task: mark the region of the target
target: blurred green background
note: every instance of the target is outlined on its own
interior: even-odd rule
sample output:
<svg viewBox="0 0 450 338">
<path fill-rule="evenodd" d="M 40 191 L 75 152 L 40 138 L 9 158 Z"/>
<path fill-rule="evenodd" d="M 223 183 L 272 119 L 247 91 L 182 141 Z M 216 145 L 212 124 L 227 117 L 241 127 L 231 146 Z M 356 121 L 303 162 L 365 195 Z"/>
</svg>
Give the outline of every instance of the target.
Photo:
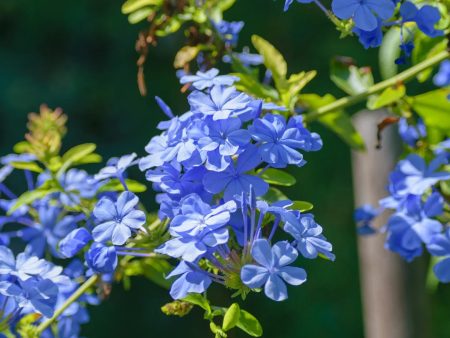
<svg viewBox="0 0 450 338">
<path fill-rule="evenodd" d="M 142 98 L 137 91 L 134 43 L 140 27 L 129 25 L 126 17 L 120 13 L 121 1 L 101 0 L 58 1 L 52 0 L 1 0 L 0 5 L 0 154 L 10 153 L 12 145 L 24 136 L 27 112 L 38 111 L 41 102 L 53 107 L 62 107 L 69 118 L 69 133 L 66 139 L 66 147 L 85 142 L 96 142 L 102 155 L 106 158 L 134 151 L 142 155 L 144 146 L 154 134 L 156 124 L 164 117 L 153 100 L 154 95 L 160 96 L 178 113 L 187 109 L 186 96 L 180 93 L 172 62 L 176 51 L 183 41 L 182 33 L 160 41 L 159 48 L 151 50 L 146 67 L 149 96 Z M 289 288 L 289 301 L 275 303 L 258 294 L 250 295 L 244 307 L 264 323 L 265 337 L 291 338 L 296 337 L 363 337 L 363 328 L 354 225 L 352 219 L 353 202 L 349 149 L 330 132 L 314 126 L 325 140 L 323 151 L 307 155 L 308 165 L 294 172 L 299 182 L 294 188 L 284 190 L 290 198 L 308 200 L 316 206 L 314 211 L 317 221 L 325 227 L 325 233 L 333 244 L 337 260 L 333 263 L 320 260 L 304 263 L 310 279 L 303 287 Z M 361 65 L 373 65 L 376 71 L 376 51 L 364 51 L 355 39 L 338 40 L 338 33 L 317 8 L 294 3 L 287 14 L 282 11 L 284 1 L 261 0 L 239 1 L 226 15 L 226 20 L 244 20 L 246 24 L 240 38 L 240 47 L 249 44 L 251 34 L 258 34 L 272 42 L 282 51 L 288 61 L 290 72 L 317 69 L 320 74 L 305 91 L 342 95 L 328 79 L 328 64 L 333 55 L 345 55 L 355 57 Z M 90 338 L 117 337 L 175 337 L 196 338 L 210 336 L 207 322 L 202 320 L 200 311 L 194 310 L 190 316 L 183 318 L 165 317 L 159 307 L 171 300 L 167 292 L 142 279 L 133 279 L 131 291 L 124 291 L 120 285 L 115 286 L 110 299 L 100 306 L 91 309 L 91 323 L 84 327 L 83 335 Z M 441 288 L 433 298 L 433 328 L 435 337 L 449 337 L 450 331 L 447 322 L 449 291 Z M 217 305 L 229 305 L 229 293 L 218 290 L 213 294 Z M 150 197 L 146 202 L 149 209 L 158 208 Z M 244 337 L 242 333 L 235 332 L 229 337 Z"/>
</svg>

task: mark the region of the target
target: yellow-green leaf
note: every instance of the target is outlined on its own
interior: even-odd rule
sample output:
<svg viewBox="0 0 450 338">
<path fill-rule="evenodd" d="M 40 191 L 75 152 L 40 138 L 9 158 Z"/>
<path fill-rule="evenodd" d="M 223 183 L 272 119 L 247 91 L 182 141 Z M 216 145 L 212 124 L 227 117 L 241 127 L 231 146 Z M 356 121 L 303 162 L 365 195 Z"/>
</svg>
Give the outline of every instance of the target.
<svg viewBox="0 0 450 338">
<path fill-rule="evenodd" d="M 280 52 L 271 44 L 260 36 L 254 35 L 252 37 L 252 42 L 254 46 L 257 50 L 260 55 L 264 57 L 264 64 L 271 72 L 277 88 L 278 90 L 282 90 L 286 89 L 287 85 L 286 77 L 287 73 L 287 64 L 284 58 Z"/>
<path fill-rule="evenodd" d="M 276 185 L 285 186 L 290 186 L 295 185 L 296 181 L 295 177 L 284 171 L 278 169 L 270 168 L 265 170 L 261 169 L 256 173 L 260 173 L 262 170 L 262 174 L 260 174 L 260 177 L 266 181 L 267 183 Z"/>
<path fill-rule="evenodd" d="M 238 327 L 242 330 L 248 334 L 253 337 L 258 337 L 262 336 L 263 332 L 262 326 L 259 322 L 253 315 L 248 312 L 244 310 L 241 310 L 240 313 L 239 319 L 236 325 Z"/>
<path fill-rule="evenodd" d="M 26 170 L 38 173 L 42 173 L 43 171 L 43 170 L 37 163 L 33 162 L 11 162 L 9 165 L 17 169 L 24 170 Z"/>
<path fill-rule="evenodd" d="M 450 89 L 440 89 L 432 91 L 410 98 L 409 97 L 409 102 L 414 110 L 424 119 L 425 124 L 429 127 L 440 129 L 448 135 L 450 134 L 450 102 L 448 98 L 450 94 Z"/>
<path fill-rule="evenodd" d="M 406 93 L 406 87 L 402 84 L 386 88 L 381 94 L 368 101 L 367 104 L 368 109 L 372 110 L 376 110 L 383 107 L 388 106 L 398 101 L 404 97 Z"/>
<path fill-rule="evenodd" d="M 239 304 L 235 303 L 233 303 L 228 309 L 225 314 L 224 317 L 223 321 L 222 328 L 224 331 L 228 331 L 236 326 L 239 320 L 240 314 L 240 309 Z"/>
<path fill-rule="evenodd" d="M 177 53 L 175 57 L 174 63 L 174 67 L 177 68 L 182 68 L 191 61 L 198 55 L 199 51 L 199 46 L 183 46 Z"/>
<path fill-rule="evenodd" d="M 122 6 L 121 10 L 123 14 L 128 14 L 147 6 L 158 6 L 162 5 L 163 1 L 164 0 L 127 0 Z"/>
</svg>

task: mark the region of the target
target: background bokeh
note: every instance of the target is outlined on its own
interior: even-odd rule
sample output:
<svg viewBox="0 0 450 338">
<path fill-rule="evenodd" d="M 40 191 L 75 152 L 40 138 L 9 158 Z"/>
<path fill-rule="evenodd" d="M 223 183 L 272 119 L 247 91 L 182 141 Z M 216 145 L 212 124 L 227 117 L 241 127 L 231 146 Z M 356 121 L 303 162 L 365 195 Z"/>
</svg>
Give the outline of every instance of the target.
<svg viewBox="0 0 450 338">
<path fill-rule="evenodd" d="M 146 67 L 146 73 L 149 96 L 142 98 L 137 91 L 134 43 L 140 27 L 129 25 L 125 16 L 120 13 L 121 1 L 99 0 L 57 1 L 53 0 L 1 0 L 0 6 L 0 154 L 10 152 L 13 144 L 24 136 L 27 112 L 37 111 L 41 102 L 53 107 L 62 107 L 69 118 L 69 133 L 66 139 L 66 147 L 85 142 L 96 142 L 99 151 L 105 158 L 135 151 L 142 155 L 144 146 L 155 132 L 155 125 L 164 117 L 153 100 L 154 95 L 161 96 L 176 112 L 183 112 L 188 106 L 184 95 L 179 93 L 179 87 L 172 65 L 173 58 L 183 39 L 182 33 L 161 41 L 158 48 L 151 51 Z M 322 151 L 307 155 L 308 165 L 294 172 L 299 184 L 284 191 L 293 199 L 310 200 L 315 206 L 316 220 L 325 227 L 327 236 L 333 244 L 337 259 L 335 263 L 318 260 L 304 263 L 310 280 L 303 287 L 289 288 L 289 302 L 275 303 L 257 294 L 250 295 L 244 307 L 263 322 L 266 337 L 290 338 L 297 337 L 363 337 L 363 328 L 354 225 L 352 219 L 353 200 L 349 149 L 334 135 L 318 126 L 313 126 L 326 141 Z M 241 46 L 249 44 L 251 34 L 256 33 L 274 43 L 287 58 L 290 72 L 317 69 L 320 73 L 306 91 L 342 95 L 328 79 L 328 64 L 332 55 L 347 55 L 356 58 L 360 65 L 371 65 L 376 70 L 376 51 L 364 51 L 355 39 L 339 40 L 337 31 L 316 8 L 294 4 L 286 15 L 282 11 L 284 0 L 240 0 L 226 15 L 227 20 L 242 20 L 246 22 L 240 41 Z M 115 286 L 110 299 L 100 306 L 91 309 L 92 322 L 84 327 L 83 335 L 90 338 L 117 337 L 179 337 L 193 338 L 210 336 L 207 322 L 202 320 L 200 311 L 195 310 L 188 318 L 167 318 L 160 310 L 160 306 L 171 300 L 167 292 L 142 279 L 133 279 L 131 291 L 124 291 L 120 285 Z M 433 337 L 445 337 L 450 335 L 448 320 L 450 292 L 441 287 L 432 298 Z M 220 305 L 230 304 L 228 293 L 213 290 L 215 302 Z M 156 205 L 149 194 L 146 205 L 156 210 Z M 229 337 L 244 337 L 242 333 L 235 332 Z"/>
</svg>

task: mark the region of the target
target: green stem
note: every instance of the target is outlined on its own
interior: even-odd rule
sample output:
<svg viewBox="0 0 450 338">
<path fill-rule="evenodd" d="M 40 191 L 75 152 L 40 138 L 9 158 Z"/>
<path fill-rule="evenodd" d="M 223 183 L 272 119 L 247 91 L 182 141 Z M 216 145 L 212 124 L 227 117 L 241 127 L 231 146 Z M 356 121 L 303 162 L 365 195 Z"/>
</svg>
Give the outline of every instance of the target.
<svg viewBox="0 0 450 338">
<path fill-rule="evenodd" d="M 421 72 L 437 64 L 450 57 L 450 51 L 443 51 L 423 61 L 387 80 L 375 84 L 359 94 L 341 98 L 331 103 L 318 108 L 317 110 L 312 111 L 306 115 L 305 121 L 310 122 L 315 120 L 322 116 L 335 111 L 348 107 L 365 100 L 367 97 L 380 92 L 388 88 L 407 81 L 417 76 Z"/>
<path fill-rule="evenodd" d="M 47 329 L 52 323 L 56 321 L 59 316 L 74 302 L 86 292 L 90 288 L 95 285 L 99 278 L 99 275 L 93 275 L 78 288 L 66 301 L 58 310 L 56 310 L 53 316 L 40 324 L 37 328 L 37 335 L 41 335 L 43 331 Z"/>
</svg>

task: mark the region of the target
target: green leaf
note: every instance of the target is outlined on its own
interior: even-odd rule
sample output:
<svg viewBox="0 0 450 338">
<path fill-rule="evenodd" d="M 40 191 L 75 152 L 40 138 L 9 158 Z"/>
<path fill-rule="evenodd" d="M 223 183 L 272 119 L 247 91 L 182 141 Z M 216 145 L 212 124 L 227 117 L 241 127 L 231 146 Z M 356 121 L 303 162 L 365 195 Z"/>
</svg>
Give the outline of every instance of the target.
<svg viewBox="0 0 450 338">
<path fill-rule="evenodd" d="M 271 44 L 260 36 L 254 35 L 252 37 L 252 42 L 254 46 L 258 52 L 264 59 L 264 64 L 271 72 L 275 83 L 278 90 L 283 90 L 287 88 L 287 83 L 286 79 L 287 71 L 287 64 L 284 58 L 280 52 Z"/>
<path fill-rule="evenodd" d="M 355 95 L 359 94 L 364 91 L 368 88 L 373 85 L 374 81 L 372 73 L 370 68 L 368 67 L 359 68 L 352 64 L 353 60 L 352 59 L 334 58 L 331 64 L 331 79 L 339 88 L 345 92 L 350 95 Z"/>
<path fill-rule="evenodd" d="M 74 147 L 70 149 L 62 156 L 61 161 L 61 167 L 58 172 L 58 176 L 65 172 L 68 168 L 72 166 L 77 162 L 81 160 L 95 151 L 96 145 L 92 143 L 85 143 L 87 144 L 82 144 Z"/>
<path fill-rule="evenodd" d="M 175 57 L 174 63 L 174 67 L 177 68 L 182 68 L 196 57 L 200 51 L 199 46 L 183 46 L 177 53 Z"/>
<path fill-rule="evenodd" d="M 282 200 L 286 200 L 289 198 L 279 190 L 275 188 L 271 187 L 270 187 L 268 191 L 262 198 L 264 200 L 270 203 L 273 203 Z"/>
<path fill-rule="evenodd" d="M 87 164 L 100 163 L 102 162 L 102 158 L 99 154 L 93 153 L 82 158 L 77 161 L 73 162 L 72 166 L 75 166 Z"/>
<path fill-rule="evenodd" d="M 270 168 L 264 171 L 264 169 L 260 169 L 257 173 L 264 172 L 259 176 L 262 178 L 268 183 L 283 186 L 291 186 L 295 184 L 296 183 L 296 179 L 290 174 L 284 171 L 278 169 Z"/>
<path fill-rule="evenodd" d="M 295 107 L 295 105 L 298 99 L 298 95 L 303 88 L 310 82 L 313 80 L 317 73 L 316 71 L 311 71 L 307 72 L 301 72 L 296 74 L 292 74 L 289 78 L 288 83 L 288 90 L 281 93 L 283 104 L 287 107 L 292 111 Z"/>
<path fill-rule="evenodd" d="M 57 192 L 58 190 L 54 188 L 49 189 L 48 187 L 42 188 L 42 187 L 35 190 L 29 191 L 28 191 L 19 196 L 14 205 L 8 210 L 8 214 L 10 215 L 11 214 L 19 208 L 25 205 L 28 205 L 35 201 L 35 200 L 43 198 L 48 195 L 52 193 Z"/>
<path fill-rule="evenodd" d="M 334 132 L 345 142 L 354 149 L 360 150 L 364 150 L 365 146 L 363 138 L 356 130 L 353 125 L 351 118 L 343 111 L 339 110 L 334 112 L 329 113 L 318 118 L 318 122 L 319 122 Z M 335 99 L 332 95 L 328 94 L 322 97 L 315 94 L 304 94 L 299 97 L 299 103 L 305 106 L 309 109 L 315 109 L 335 101 Z"/>
<path fill-rule="evenodd" d="M 127 0 L 122 6 L 121 10 L 123 14 L 128 14 L 136 11 L 144 7 L 151 6 L 158 6 L 162 5 L 163 1 L 164 0 Z"/>
<path fill-rule="evenodd" d="M 224 317 L 222 327 L 223 331 L 227 331 L 231 329 L 236 326 L 239 320 L 240 314 L 240 309 L 239 304 L 235 303 L 233 303 L 228 309 L 225 314 Z"/>
<path fill-rule="evenodd" d="M 154 9 L 150 7 L 145 7 L 135 11 L 128 16 L 128 20 L 130 24 L 136 24 L 144 20 L 151 15 L 154 11 Z"/>
<path fill-rule="evenodd" d="M 450 135 L 450 101 L 447 99 L 450 94 L 450 89 L 439 89 L 437 90 L 431 91 L 420 95 L 409 98 L 409 102 L 413 109 L 415 111 L 422 117 L 427 127 L 436 128 L 442 130 L 448 135 Z"/>
<path fill-rule="evenodd" d="M 267 100 L 279 100 L 277 91 L 273 88 L 269 86 L 265 85 L 261 83 L 254 77 L 248 74 L 237 73 L 233 73 L 233 75 L 238 76 L 240 81 L 234 85 L 238 90 L 243 91 L 256 97 Z"/>
<path fill-rule="evenodd" d="M 203 295 L 194 293 L 190 293 L 184 298 L 182 299 L 185 301 L 198 306 L 204 309 L 208 314 L 211 313 L 211 307 L 208 301 Z"/>
<path fill-rule="evenodd" d="M 292 206 L 290 206 L 291 209 L 300 211 L 301 212 L 306 212 L 312 210 L 314 206 L 313 205 L 312 203 L 305 201 L 294 201 Z"/>
<path fill-rule="evenodd" d="M 372 99 L 367 102 L 368 109 L 372 110 L 376 110 L 383 107 L 388 106 L 395 103 L 403 98 L 406 94 L 406 87 L 402 84 L 400 84 L 395 86 L 386 88 L 380 95 L 376 96 Z"/>
<path fill-rule="evenodd" d="M 253 315 L 248 312 L 244 310 L 241 310 L 240 313 L 239 319 L 236 325 L 238 327 L 249 335 L 254 337 L 258 337 L 262 336 L 263 332 L 262 326 L 259 322 Z"/>
<path fill-rule="evenodd" d="M 112 191 L 121 192 L 125 190 L 124 187 L 121 182 L 117 179 L 113 179 L 104 185 L 98 190 L 101 192 Z M 143 184 L 137 181 L 129 179 L 126 179 L 125 182 L 130 192 L 137 193 L 145 192 L 148 188 Z"/>
<path fill-rule="evenodd" d="M 11 162 L 9 165 L 17 169 L 24 170 L 33 171 L 31 172 L 41 173 L 44 171 L 37 163 L 33 162 Z"/>
<path fill-rule="evenodd" d="M 170 288 L 171 282 L 164 277 L 174 268 L 164 259 L 154 258 L 144 258 L 146 259 L 133 260 L 127 263 L 124 269 L 124 274 L 127 276 L 144 276 L 151 281 L 156 284 L 166 289 Z"/>
<path fill-rule="evenodd" d="M 447 48 L 448 40 L 444 36 L 431 38 L 426 35 L 420 31 L 416 31 L 414 42 L 414 48 L 412 54 L 412 61 L 413 65 L 421 62 L 443 51 Z M 417 79 L 421 82 L 425 82 L 431 76 L 433 71 L 433 67 L 431 67 L 418 74 Z"/>
</svg>

